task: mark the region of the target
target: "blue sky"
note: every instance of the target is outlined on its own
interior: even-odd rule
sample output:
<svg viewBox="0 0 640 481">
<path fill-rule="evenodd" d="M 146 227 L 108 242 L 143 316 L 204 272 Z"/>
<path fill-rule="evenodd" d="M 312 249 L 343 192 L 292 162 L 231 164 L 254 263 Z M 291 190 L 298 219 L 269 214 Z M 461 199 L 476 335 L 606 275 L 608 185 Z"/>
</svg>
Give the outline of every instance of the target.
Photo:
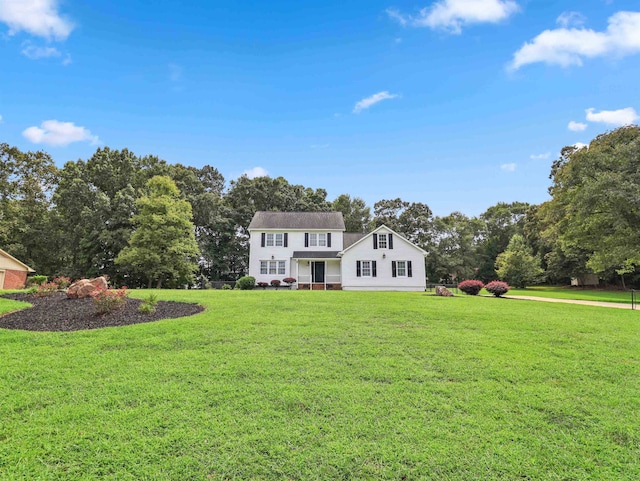
<svg viewBox="0 0 640 481">
<path fill-rule="evenodd" d="M 370 205 L 385 197 L 428 203 L 439 216 L 457 210 L 474 216 L 499 201 L 546 201 L 550 164 L 564 145 L 589 142 L 595 135 L 638 120 L 640 64 L 640 3 L 636 0 L 545 1 L 525 0 L 476 0 L 271 2 L 159 1 L 0 0 L 0 140 L 25 150 L 47 150 L 61 167 L 65 161 L 89 158 L 98 146 L 127 147 L 139 155 L 154 154 L 170 162 L 198 166 L 213 164 L 229 181 L 245 172 L 286 177 L 290 182 L 327 189 L 330 200 L 343 193 L 364 198 Z"/>
</svg>

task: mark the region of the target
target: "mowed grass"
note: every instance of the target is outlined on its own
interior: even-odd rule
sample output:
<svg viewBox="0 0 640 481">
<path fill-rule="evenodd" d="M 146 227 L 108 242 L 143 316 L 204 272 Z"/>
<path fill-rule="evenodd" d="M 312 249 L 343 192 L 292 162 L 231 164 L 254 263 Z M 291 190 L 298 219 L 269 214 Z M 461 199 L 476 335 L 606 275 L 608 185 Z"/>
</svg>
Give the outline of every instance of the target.
<svg viewBox="0 0 640 481">
<path fill-rule="evenodd" d="M 160 291 L 159 298 L 204 304 L 208 310 L 193 317 L 125 327 L 67 333 L 38 333 L 0 330 L 0 479 L 59 480 L 93 479 L 136 480 L 282 479 L 308 480 L 363 479 L 415 480 L 640 480 L 640 312 L 593 307 L 473 297 L 439 298 L 418 293 L 254 291 Z M 16 303 L 1 299 L 0 310 L 15 310 Z"/>
<path fill-rule="evenodd" d="M 572 287 L 535 286 L 524 289 L 518 289 L 512 288 L 507 295 L 518 295 L 564 299 L 597 301 L 605 302 L 626 303 L 631 304 L 631 291 L 625 291 L 598 289 L 587 289 Z M 640 291 L 636 295 L 637 300 L 640 300 Z"/>
</svg>

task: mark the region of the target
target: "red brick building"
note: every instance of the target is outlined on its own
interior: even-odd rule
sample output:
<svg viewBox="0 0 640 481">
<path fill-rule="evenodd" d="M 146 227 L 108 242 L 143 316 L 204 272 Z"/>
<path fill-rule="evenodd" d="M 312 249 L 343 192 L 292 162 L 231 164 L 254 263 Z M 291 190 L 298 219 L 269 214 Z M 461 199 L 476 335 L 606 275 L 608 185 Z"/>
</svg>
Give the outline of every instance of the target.
<svg viewBox="0 0 640 481">
<path fill-rule="evenodd" d="M 34 272 L 30 267 L 15 258 L 0 248 L 0 289 L 15 289 L 24 288 L 28 274 Z"/>
</svg>

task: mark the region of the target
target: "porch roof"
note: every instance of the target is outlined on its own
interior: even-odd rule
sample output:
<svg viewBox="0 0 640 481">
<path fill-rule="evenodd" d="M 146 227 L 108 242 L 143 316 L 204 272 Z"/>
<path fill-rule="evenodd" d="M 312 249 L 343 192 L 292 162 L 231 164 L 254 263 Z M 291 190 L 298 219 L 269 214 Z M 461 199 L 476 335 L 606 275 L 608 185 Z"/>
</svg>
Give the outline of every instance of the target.
<svg viewBox="0 0 640 481">
<path fill-rule="evenodd" d="M 292 258 L 297 259 L 338 259 L 338 251 L 294 251 L 292 257 Z"/>
</svg>

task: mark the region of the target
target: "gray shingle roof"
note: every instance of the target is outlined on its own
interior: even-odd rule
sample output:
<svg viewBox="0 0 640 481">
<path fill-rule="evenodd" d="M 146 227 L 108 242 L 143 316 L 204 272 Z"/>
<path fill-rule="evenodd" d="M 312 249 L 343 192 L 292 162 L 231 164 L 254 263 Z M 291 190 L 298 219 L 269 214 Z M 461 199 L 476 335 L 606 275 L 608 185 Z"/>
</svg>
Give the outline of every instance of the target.
<svg viewBox="0 0 640 481">
<path fill-rule="evenodd" d="M 367 234 L 361 233 L 344 233 L 343 236 L 343 248 L 345 249 L 364 237 Z"/>
<path fill-rule="evenodd" d="M 264 229 L 293 229 L 324 230 L 344 230 L 345 226 L 342 213 L 338 212 L 276 212 L 258 211 L 255 214 L 249 226 L 249 230 Z"/>
</svg>

